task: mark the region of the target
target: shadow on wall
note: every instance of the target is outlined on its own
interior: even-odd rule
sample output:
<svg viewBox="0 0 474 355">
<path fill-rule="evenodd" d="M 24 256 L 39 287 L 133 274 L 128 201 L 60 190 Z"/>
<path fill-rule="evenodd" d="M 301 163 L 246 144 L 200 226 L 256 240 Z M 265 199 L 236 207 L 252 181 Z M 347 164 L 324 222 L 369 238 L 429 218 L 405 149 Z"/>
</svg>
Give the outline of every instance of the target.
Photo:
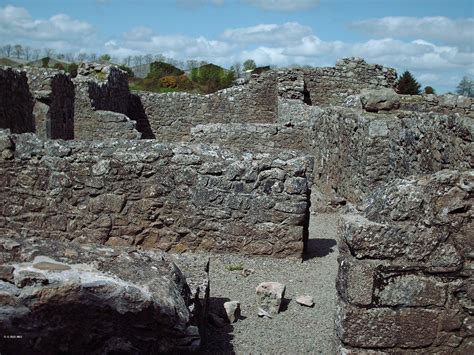
<svg viewBox="0 0 474 355">
<path fill-rule="evenodd" d="M 136 121 L 136 128 L 142 135 L 142 139 L 154 139 L 156 138 L 151 128 L 148 117 L 145 112 L 143 105 L 139 96 L 135 94 L 130 94 L 129 101 L 127 116 L 132 120 Z"/>
</svg>

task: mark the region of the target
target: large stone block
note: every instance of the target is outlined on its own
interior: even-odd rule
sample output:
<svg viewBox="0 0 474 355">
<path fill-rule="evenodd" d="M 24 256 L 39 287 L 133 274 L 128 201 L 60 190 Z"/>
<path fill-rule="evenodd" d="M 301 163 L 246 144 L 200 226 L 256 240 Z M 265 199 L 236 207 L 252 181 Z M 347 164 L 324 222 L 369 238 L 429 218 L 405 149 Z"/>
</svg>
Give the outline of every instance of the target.
<svg viewBox="0 0 474 355">
<path fill-rule="evenodd" d="M 10 256 L 3 259 L 0 289 L 2 303 L 0 315 L 0 328 L 5 335 L 21 335 L 20 339 L 5 336 L 0 343 L 0 351 L 8 353 L 56 353 L 60 348 L 62 352 L 73 353 L 85 352 L 97 354 L 111 352 L 144 353 L 154 353 L 197 350 L 200 345 L 199 324 L 191 310 L 194 296 L 180 270 L 166 254 L 154 251 L 142 251 L 132 248 L 124 249 L 90 245 L 85 246 L 37 239 L 20 239 L 0 238 L 0 251 Z M 208 278 L 205 272 L 200 275 L 202 284 Z M 202 291 L 208 292 L 205 286 Z"/>
</svg>

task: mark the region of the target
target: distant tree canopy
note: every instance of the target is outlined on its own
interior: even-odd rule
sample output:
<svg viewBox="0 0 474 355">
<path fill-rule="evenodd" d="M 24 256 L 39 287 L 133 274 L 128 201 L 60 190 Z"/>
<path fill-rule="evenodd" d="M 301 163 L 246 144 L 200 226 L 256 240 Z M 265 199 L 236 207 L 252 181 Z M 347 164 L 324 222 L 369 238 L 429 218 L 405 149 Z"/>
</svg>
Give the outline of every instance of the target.
<svg viewBox="0 0 474 355">
<path fill-rule="evenodd" d="M 398 81 L 397 85 L 399 94 L 410 95 L 419 95 L 420 93 L 420 85 L 412 75 L 409 71 L 405 71 L 402 75 Z"/>
<path fill-rule="evenodd" d="M 208 93 L 212 92 L 228 87 L 232 84 L 235 79 L 235 72 L 230 70 L 226 70 L 219 66 L 212 64 L 207 64 L 197 68 L 192 69 L 191 74 L 191 80 L 196 82 L 204 87 L 204 92 Z"/>
<path fill-rule="evenodd" d="M 243 66 L 245 71 L 249 70 L 253 70 L 256 69 L 256 64 L 254 60 L 252 59 L 246 59 L 248 60 L 244 61 Z"/>
<path fill-rule="evenodd" d="M 458 85 L 456 89 L 457 94 L 469 97 L 474 97 L 474 81 L 469 79 L 467 76 L 464 76 Z"/>
<path fill-rule="evenodd" d="M 107 54 L 104 54 L 102 55 L 98 58 L 98 61 L 101 63 L 106 63 L 111 61 L 111 56 Z"/>
<path fill-rule="evenodd" d="M 435 92 L 434 88 L 430 86 L 426 86 L 424 89 L 424 93 L 427 94 L 435 94 Z"/>
</svg>

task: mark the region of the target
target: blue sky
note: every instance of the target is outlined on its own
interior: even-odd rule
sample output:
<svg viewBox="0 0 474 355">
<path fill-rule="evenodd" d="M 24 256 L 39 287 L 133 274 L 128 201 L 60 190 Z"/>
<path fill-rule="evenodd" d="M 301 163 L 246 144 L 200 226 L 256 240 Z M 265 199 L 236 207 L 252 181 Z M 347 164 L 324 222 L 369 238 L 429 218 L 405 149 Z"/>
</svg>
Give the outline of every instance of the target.
<svg viewBox="0 0 474 355">
<path fill-rule="evenodd" d="M 53 48 L 58 53 L 108 53 L 119 60 L 125 57 L 149 53 L 160 54 L 180 60 L 193 59 L 204 60 L 226 66 L 252 57 L 259 65 L 289 66 L 293 64 L 318 66 L 333 65 L 337 58 L 352 56 L 363 57 L 369 62 L 395 67 L 400 72 L 410 70 L 422 85 L 431 85 L 440 93 L 453 90 L 463 75 L 474 77 L 474 0 L 240 0 L 32 0 L 6 1 L 0 0 L 0 45 L 17 43 L 38 48 Z"/>
</svg>

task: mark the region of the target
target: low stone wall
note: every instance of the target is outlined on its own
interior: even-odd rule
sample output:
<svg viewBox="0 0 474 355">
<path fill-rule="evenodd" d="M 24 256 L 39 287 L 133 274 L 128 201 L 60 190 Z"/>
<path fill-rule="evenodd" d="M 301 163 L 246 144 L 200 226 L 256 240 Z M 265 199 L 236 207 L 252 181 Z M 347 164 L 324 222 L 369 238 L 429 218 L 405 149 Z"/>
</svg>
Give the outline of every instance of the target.
<svg viewBox="0 0 474 355">
<path fill-rule="evenodd" d="M 229 147 L 238 148 L 244 151 L 261 151 L 263 152 L 271 150 L 298 150 L 307 152 L 312 143 L 312 127 L 308 125 L 289 125 L 287 126 L 275 124 L 236 124 L 213 124 L 201 125 L 191 128 L 191 133 L 190 142 L 218 145 L 224 147 Z"/>
<path fill-rule="evenodd" d="M 113 245 L 137 245 L 165 250 L 208 250 L 280 257 L 290 256 L 301 257 L 307 230 L 312 159 L 295 153 L 265 154 L 235 153 L 202 145 L 165 145 L 150 141 L 107 140 L 99 142 L 63 141 L 43 141 L 31 134 L 12 136 L 3 131 L 0 142 L 12 143 L 0 146 L 5 151 L 15 155 L 2 153 L 0 184 L 0 198 L 4 201 L 0 218 L 0 231 L 13 231 L 21 235 Z"/>
<path fill-rule="evenodd" d="M 338 297 L 338 308 L 336 320 L 336 329 L 340 344 L 339 353 L 362 354 L 374 352 L 378 354 L 423 353 L 458 354 L 469 354 L 474 352 L 473 326 L 474 294 L 473 264 L 474 260 L 474 230 L 473 215 L 474 173 L 443 170 L 436 174 L 393 181 L 374 192 L 366 201 L 365 209 L 359 214 L 349 214 L 342 217 L 339 227 L 340 244 L 339 273 L 337 281 Z"/>
<path fill-rule="evenodd" d="M 35 100 L 33 111 L 36 125 L 36 132 L 41 138 L 56 139 L 74 139 L 74 86 L 69 76 L 62 71 L 53 69 L 30 67 L 25 68 L 28 79 L 29 88 Z"/>
<path fill-rule="evenodd" d="M 0 69 L 0 128 L 9 129 L 14 133 L 35 132 L 35 123 L 33 113 L 34 100 L 29 90 L 27 77 L 25 72 L 20 71 L 10 68 L 4 67 Z"/>
<path fill-rule="evenodd" d="M 267 72 L 258 76 L 253 76 L 248 84 L 225 89 L 209 95 L 197 95 L 185 93 L 175 93 L 161 94 L 141 92 L 136 93 L 140 99 L 152 131 L 157 140 L 164 142 L 170 142 L 189 141 L 190 128 L 200 124 L 221 123 L 270 123 L 275 122 L 277 113 L 277 88 L 275 72 Z M 128 114 L 133 118 L 133 114 Z"/>
<path fill-rule="evenodd" d="M 313 105 L 325 106 L 332 105 L 336 106 L 342 104 L 347 96 L 357 94 L 364 88 L 372 88 L 385 87 L 394 88 L 396 84 L 397 75 L 395 70 L 391 68 L 386 68 L 376 64 L 367 64 L 363 59 L 357 58 L 345 58 L 338 61 L 335 67 L 326 67 L 304 70 L 304 80 Z"/>
<path fill-rule="evenodd" d="M 353 202 L 359 201 L 376 187 L 395 178 L 418 174 L 432 173 L 447 168 L 466 170 L 474 167 L 473 146 L 474 127 L 472 118 L 455 114 L 446 115 L 431 113 L 421 113 L 402 111 L 394 111 L 390 113 L 366 113 L 361 111 L 341 108 L 327 108 L 315 120 L 314 130 L 315 134 L 313 152 L 315 159 L 315 185 L 329 185 L 336 193 Z"/>
<path fill-rule="evenodd" d="M 457 95 L 447 94 L 438 96 L 430 94 L 432 95 L 399 95 L 400 101 L 400 109 L 405 110 L 421 112 L 455 113 L 468 114 L 474 111 L 474 100 L 471 98 Z"/>
</svg>

